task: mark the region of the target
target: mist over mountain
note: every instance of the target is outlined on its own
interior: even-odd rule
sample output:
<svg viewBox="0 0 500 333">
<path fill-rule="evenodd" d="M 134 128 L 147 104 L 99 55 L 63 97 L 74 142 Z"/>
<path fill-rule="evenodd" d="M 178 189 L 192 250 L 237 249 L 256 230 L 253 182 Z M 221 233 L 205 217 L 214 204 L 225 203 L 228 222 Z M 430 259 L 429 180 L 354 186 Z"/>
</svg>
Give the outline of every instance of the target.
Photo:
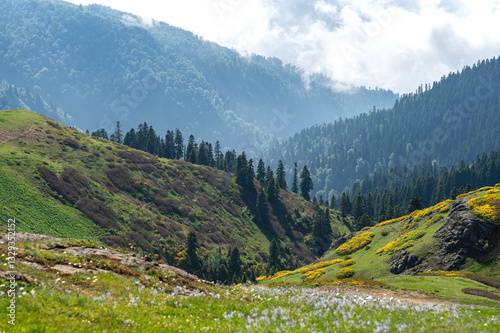
<svg viewBox="0 0 500 333">
<path fill-rule="evenodd" d="M 144 121 L 153 123 L 160 132 L 177 127 L 184 132 L 212 141 L 220 140 L 223 145 L 247 151 L 260 151 L 276 138 L 287 138 L 304 127 L 367 111 L 374 107 L 390 107 L 398 96 L 390 91 L 352 87 L 348 91 L 336 92 L 331 88 L 336 83 L 321 75 L 305 77 L 300 68 L 284 64 L 278 59 L 254 55 L 244 58 L 237 52 L 204 40 L 189 32 L 158 22 L 147 22 L 138 17 L 98 5 L 78 6 L 55 0 L 45 1 L 33 0 L 11 1 L 2 0 L 0 4 L 0 69 L 4 79 L 13 84 L 24 87 L 65 111 L 72 117 L 64 123 L 83 129 L 105 128 L 110 132 L 118 119 L 126 129 Z"/>
<path fill-rule="evenodd" d="M 479 61 L 471 66 L 464 67 L 462 71 L 443 76 L 440 81 L 429 85 L 421 86 L 413 93 L 403 95 L 392 108 L 385 110 L 373 110 L 355 117 L 337 120 L 331 123 L 314 126 L 303 130 L 288 140 L 270 149 L 266 155 L 266 161 L 275 166 L 281 158 L 290 174 L 295 161 L 300 165 L 307 164 L 313 176 L 316 194 L 329 198 L 333 193 L 337 195 L 350 188 L 354 182 L 366 179 L 366 175 L 374 172 L 405 165 L 411 167 L 418 165 L 425 159 L 436 165 L 449 167 L 462 161 L 468 164 L 482 153 L 500 149 L 500 136 L 498 130 L 500 126 L 500 59 L 492 59 Z M 392 185 L 404 185 L 404 176 L 399 183 Z"/>
</svg>

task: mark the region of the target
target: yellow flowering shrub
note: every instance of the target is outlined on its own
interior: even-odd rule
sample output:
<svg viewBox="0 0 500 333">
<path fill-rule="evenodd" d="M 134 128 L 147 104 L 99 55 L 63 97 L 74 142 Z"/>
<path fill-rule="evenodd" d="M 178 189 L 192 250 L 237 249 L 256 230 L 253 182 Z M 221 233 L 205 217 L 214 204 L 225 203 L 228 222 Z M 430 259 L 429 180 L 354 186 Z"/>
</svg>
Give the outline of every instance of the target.
<svg viewBox="0 0 500 333">
<path fill-rule="evenodd" d="M 340 267 L 345 267 L 353 265 L 357 262 L 356 261 L 355 259 L 349 259 L 351 260 L 347 260 L 342 263 L 341 263 Z"/>
<path fill-rule="evenodd" d="M 301 279 L 310 280 L 316 279 L 317 278 L 326 272 L 321 268 L 318 269 L 306 272 L 301 275 Z"/>
<path fill-rule="evenodd" d="M 414 241 L 424 236 L 426 231 L 419 231 L 413 230 L 406 233 L 394 241 L 390 242 L 383 247 L 378 249 L 375 254 L 381 254 L 385 252 L 389 254 L 393 254 L 395 252 L 400 250 L 405 249 L 414 245 Z"/>
<path fill-rule="evenodd" d="M 356 236 L 352 238 L 348 241 L 340 246 L 334 251 L 339 255 L 346 255 L 351 254 L 363 248 L 370 243 L 375 234 L 372 232 L 366 232 L 364 233 Z"/>
<path fill-rule="evenodd" d="M 355 274 L 355 272 L 352 268 L 348 267 L 341 269 L 338 273 L 337 271 L 336 277 L 339 279 L 343 279 L 351 277 Z"/>
<path fill-rule="evenodd" d="M 500 191 L 496 190 L 488 190 L 485 195 L 470 199 L 468 203 L 470 208 L 472 208 L 471 212 L 486 221 L 495 224 L 500 224 Z"/>
<path fill-rule="evenodd" d="M 397 218 L 381 222 L 375 225 L 374 227 L 377 227 L 382 226 L 399 222 L 404 221 L 407 217 L 408 219 L 408 215 L 407 215 L 405 216 L 404 216 Z"/>
<path fill-rule="evenodd" d="M 311 271 L 328 266 L 345 261 L 342 259 L 333 259 L 335 260 L 325 261 L 319 262 L 310 266 L 301 268 L 294 271 L 293 273 L 299 273 L 297 272 L 303 273 L 309 271 Z"/>
<path fill-rule="evenodd" d="M 439 211 L 440 215 L 442 213 L 447 213 L 450 209 L 450 207 L 448 206 L 444 206 L 446 207 L 441 208 Z"/>
<path fill-rule="evenodd" d="M 499 183 L 494 186 L 496 187 L 500 187 L 500 183 Z"/>
</svg>

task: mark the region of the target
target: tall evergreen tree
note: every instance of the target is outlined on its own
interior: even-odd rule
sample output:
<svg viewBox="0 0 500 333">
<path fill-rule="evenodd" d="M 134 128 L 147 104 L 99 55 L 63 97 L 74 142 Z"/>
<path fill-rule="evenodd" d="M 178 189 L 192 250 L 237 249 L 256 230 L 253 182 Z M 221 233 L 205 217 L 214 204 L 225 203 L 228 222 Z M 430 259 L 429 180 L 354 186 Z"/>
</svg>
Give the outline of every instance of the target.
<svg viewBox="0 0 500 333">
<path fill-rule="evenodd" d="M 244 152 L 238 156 L 236 162 L 235 172 L 236 178 L 236 183 L 241 186 L 246 187 L 248 186 L 248 164 L 245 153 Z"/>
<path fill-rule="evenodd" d="M 196 234 L 195 233 L 191 231 L 188 235 L 187 240 L 187 246 L 186 253 L 188 257 L 188 264 L 190 269 L 194 271 L 197 271 L 200 267 L 200 262 L 199 258 L 197 254 L 198 243 Z"/>
<path fill-rule="evenodd" d="M 122 143 L 123 141 L 123 134 L 121 125 L 120 121 L 117 121 L 116 124 L 115 131 L 111 136 L 111 141 L 119 143 Z"/>
<path fill-rule="evenodd" d="M 266 224 L 268 221 L 268 214 L 269 208 L 267 199 L 264 191 L 262 187 L 261 187 L 258 192 L 256 202 L 256 217 L 257 219 L 260 223 L 262 225 Z"/>
<path fill-rule="evenodd" d="M 184 142 L 182 134 L 179 130 L 180 129 L 176 129 L 175 132 L 174 142 L 175 144 L 175 159 L 183 159 L 184 157 Z"/>
<path fill-rule="evenodd" d="M 281 270 L 280 255 L 280 247 L 275 237 L 271 242 L 269 249 L 269 257 L 267 271 L 269 275 L 271 275 Z"/>
<path fill-rule="evenodd" d="M 164 157 L 171 159 L 175 158 L 175 151 L 174 134 L 172 131 L 168 130 L 167 130 L 165 138 L 165 144 Z"/>
<path fill-rule="evenodd" d="M 312 234 L 314 242 L 314 251 L 317 256 L 321 256 L 329 247 L 331 243 L 333 232 L 331 226 L 329 212 L 327 208 L 324 209 L 320 208 L 314 216 Z"/>
<path fill-rule="evenodd" d="M 240 277 L 242 273 L 242 262 L 240 257 L 240 253 L 238 249 L 238 247 L 234 247 L 230 252 L 228 263 L 228 269 L 229 273 L 232 278 L 236 277 Z"/>
<path fill-rule="evenodd" d="M 267 198 L 269 203 L 273 203 L 278 201 L 278 194 L 276 186 L 275 178 L 274 177 L 274 173 L 270 167 L 268 166 L 266 174 L 265 182 L 266 184 L 266 190 Z"/>
<path fill-rule="evenodd" d="M 224 156 L 222 152 L 221 151 L 220 143 L 218 140 L 216 143 L 214 152 L 215 166 L 217 169 L 222 170 L 223 168 L 223 164 Z"/>
<path fill-rule="evenodd" d="M 336 198 L 334 194 L 333 193 L 331 199 L 330 204 L 330 208 L 333 209 L 337 209 L 337 203 Z"/>
<path fill-rule="evenodd" d="M 277 169 L 276 174 L 276 185 L 278 189 L 282 189 L 287 190 L 287 186 L 285 169 L 284 165 L 282 161 L 283 160 L 279 160 Z"/>
<path fill-rule="evenodd" d="M 339 206 L 341 213 L 342 217 L 346 217 L 347 215 L 351 214 L 352 208 L 351 202 L 349 196 L 346 192 L 343 192 L 340 201 Z"/>
<path fill-rule="evenodd" d="M 423 198 L 419 197 L 412 197 L 408 205 L 407 211 L 409 212 L 407 213 L 411 213 L 414 211 L 423 209 L 424 207 L 422 203 Z"/>
<path fill-rule="evenodd" d="M 310 194 L 310 192 L 313 188 L 313 182 L 309 171 L 306 165 L 305 164 L 301 172 L 300 177 L 301 181 L 299 185 L 301 192 L 301 196 L 305 198 L 303 199 L 309 200 L 311 199 Z"/>
<path fill-rule="evenodd" d="M 299 189 L 298 186 L 298 166 L 296 162 L 294 164 L 293 178 L 291 191 L 296 194 L 298 194 Z"/>
<path fill-rule="evenodd" d="M 266 172 L 265 165 L 262 159 L 260 159 L 258 163 L 257 168 L 256 178 L 261 182 L 262 182 L 265 180 Z"/>
</svg>

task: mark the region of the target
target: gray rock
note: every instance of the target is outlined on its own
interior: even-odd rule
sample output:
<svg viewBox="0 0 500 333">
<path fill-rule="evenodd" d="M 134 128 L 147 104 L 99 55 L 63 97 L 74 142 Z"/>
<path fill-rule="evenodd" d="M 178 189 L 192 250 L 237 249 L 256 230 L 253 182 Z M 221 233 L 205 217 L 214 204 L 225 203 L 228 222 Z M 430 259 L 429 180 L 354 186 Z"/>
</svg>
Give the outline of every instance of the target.
<svg viewBox="0 0 500 333">
<path fill-rule="evenodd" d="M 418 263 L 418 257 L 414 254 L 406 250 L 399 251 L 386 261 L 391 265 L 390 272 L 394 274 L 399 274 L 406 270 L 415 267 Z"/>
<path fill-rule="evenodd" d="M 467 201 L 461 200 L 457 200 L 452 204 L 451 211 L 441 228 L 436 232 L 434 236 L 437 240 L 439 260 L 437 263 L 443 270 L 458 270 L 468 257 L 474 257 L 481 254 L 482 248 L 481 244 L 491 236 L 495 226 L 476 217 L 470 213 L 470 209 Z"/>
</svg>

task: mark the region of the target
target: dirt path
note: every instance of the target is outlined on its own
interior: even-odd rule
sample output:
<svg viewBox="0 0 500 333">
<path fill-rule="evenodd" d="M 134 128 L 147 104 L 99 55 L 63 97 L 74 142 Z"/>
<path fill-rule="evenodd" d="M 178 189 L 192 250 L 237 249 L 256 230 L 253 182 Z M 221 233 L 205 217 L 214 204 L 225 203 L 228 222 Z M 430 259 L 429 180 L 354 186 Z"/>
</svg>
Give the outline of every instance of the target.
<svg viewBox="0 0 500 333">
<path fill-rule="evenodd" d="M 26 135 L 34 129 L 34 126 L 31 126 L 27 131 L 19 133 L 7 132 L 0 133 L 0 145 L 8 141 L 21 138 Z"/>
<path fill-rule="evenodd" d="M 405 302 L 420 305 L 429 303 L 452 306 L 453 305 L 460 305 L 457 303 L 432 298 L 422 293 L 415 291 L 395 291 L 384 288 L 378 287 L 365 286 L 353 285 L 338 285 L 336 286 L 329 286 L 319 287 L 322 289 L 338 289 L 342 291 L 346 291 L 358 294 L 364 294 L 373 296 L 378 298 L 387 299 L 391 299 L 396 300 L 401 302 Z"/>
</svg>

